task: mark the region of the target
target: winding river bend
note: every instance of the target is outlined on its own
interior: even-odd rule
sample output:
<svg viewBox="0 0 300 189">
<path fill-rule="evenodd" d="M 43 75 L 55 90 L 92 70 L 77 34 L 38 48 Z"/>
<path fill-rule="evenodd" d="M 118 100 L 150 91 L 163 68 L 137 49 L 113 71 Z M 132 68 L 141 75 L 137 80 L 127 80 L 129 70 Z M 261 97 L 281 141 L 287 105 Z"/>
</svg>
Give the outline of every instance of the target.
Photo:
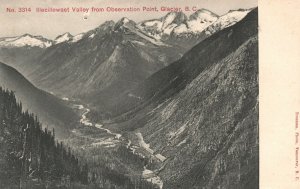
<svg viewBox="0 0 300 189">
<path fill-rule="evenodd" d="M 73 107 L 84 112 L 82 114 L 81 116 L 80 123 L 85 126 L 91 127 L 95 127 L 106 132 L 108 134 L 113 136 L 113 139 L 110 140 L 118 140 L 119 142 L 126 141 L 126 148 L 130 150 L 134 155 L 135 153 L 135 149 L 131 147 L 132 143 L 131 140 L 124 138 L 121 134 L 113 132 L 107 128 L 103 128 L 103 124 L 99 123 L 95 123 L 91 122 L 92 121 L 87 118 L 87 115 L 90 111 L 90 109 L 85 107 L 82 105 L 75 104 Z M 143 178 L 149 182 L 156 185 L 161 189 L 163 188 L 163 182 L 159 176 L 155 173 L 155 171 L 150 170 L 145 167 L 144 166 L 144 170 L 141 174 Z M 143 139 L 143 137 L 141 133 L 135 133 L 138 138 L 139 144 L 141 148 L 143 148 L 152 155 L 153 155 L 161 161 L 164 161 L 166 158 L 160 154 L 158 154 L 154 155 L 154 150 L 151 149 L 149 144 L 146 143 Z M 113 144 L 112 147 L 114 147 Z"/>
<path fill-rule="evenodd" d="M 114 135 L 116 139 L 121 139 L 122 135 L 117 133 L 115 133 L 109 130 L 110 129 L 103 128 L 103 125 L 99 123 L 92 123 L 87 117 L 87 115 L 90 111 L 90 109 L 86 108 L 82 105 L 74 105 L 74 107 L 80 109 L 78 110 L 83 110 L 84 108 L 84 112 L 81 117 L 80 122 L 82 124 L 85 126 L 91 126 L 91 127 L 93 126 L 99 129 L 103 130 L 109 134 L 112 135 Z"/>
</svg>

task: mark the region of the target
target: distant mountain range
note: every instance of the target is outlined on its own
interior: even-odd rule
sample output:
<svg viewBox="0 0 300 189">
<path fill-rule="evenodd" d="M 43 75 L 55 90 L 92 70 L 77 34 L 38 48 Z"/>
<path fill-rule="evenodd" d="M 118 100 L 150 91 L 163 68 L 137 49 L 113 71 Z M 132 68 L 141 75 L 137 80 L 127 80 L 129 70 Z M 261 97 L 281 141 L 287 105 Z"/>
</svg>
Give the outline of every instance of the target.
<svg viewBox="0 0 300 189">
<path fill-rule="evenodd" d="M 150 20 L 139 23 L 137 26 L 139 28 L 145 33 L 150 36 L 158 40 L 164 41 L 166 43 L 171 44 L 175 44 L 183 46 L 188 49 L 202 40 L 211 35 L 221 30 L 234 24 L 239 21 L 248 14 L 250 10 L 246 10 L 242 9 L 230 11 L 227 14 L 220 16 L 206 9 L 200 9 L 188 17 L 184 13 L 180 12 L 172 12 L 167 14 L 166 16 L 159 19 Z"/>
<path fill-rule="evenodd" d="M 232 10 L 225 14 L 220 16 L 206 9 L 200 9 L 188 17 L 182 12 L 170 12 L 165 16 L 158 19 L 147 20 L 136 24 L 136 23 L 127 18 L 123 18 L 117 23 L 127 24 L 127 26 L 131 25 L 131 29 L 136 31 L 145 38 L 157 45 L 167 45 L 162 43 L 163 42 L 168 43 L 168 40 L 173 37 L 189 38 L 194 37 L 199 37 L 199 35 L 203 35 L 208 36 L 214 33 L 232 25 L 239 21 L 248 14 L 251 9 L 246 9 Z M 94 37 L 91 31 L 79 34 L 74 36 L 67 32 L 58 36 L 53 40 L 47 39 L 41 36 L 34 36 L 29 34 L 25 34 L 21 36 L 14 37 L 0 38 L 0 47 L 36 47 L 45 48 L 65 42 L 74 43 L 79 41 L 84 38 L 88 33 L 90 38 Z"/>
<path fill-rule="evenodd" d="M 239 10 L 231 11 L 221 17 L 205 9 L 201 9 L 188 17 L 184 13 L 172 12 L 161 18 L 144 21 L 137 23 L 127 18 L 122 18 L 118 22 L 108 21 L 93 30 L 73 36 L 69 33 L 65 33 L 55 38 L 55 40 L 49 40 L 39 36 L 34 36 L 27 34 L 17 37 L 0 39 L 0 60 L 14 67 L 27 77 L 31 82 L 40 88 L 49 92 L 53 92 L 58 95 L 84 99 L 85 102 L 92 104 L 96 101 L 102 109 L 106 109 L 107 104 L 111 104 L 119 94 L 136 86 L 154 73 L 182 57 L 182 55 L 202 40 L 219 31 L 236 23 L 244 17 L 251 10 Z"/>
</svg>

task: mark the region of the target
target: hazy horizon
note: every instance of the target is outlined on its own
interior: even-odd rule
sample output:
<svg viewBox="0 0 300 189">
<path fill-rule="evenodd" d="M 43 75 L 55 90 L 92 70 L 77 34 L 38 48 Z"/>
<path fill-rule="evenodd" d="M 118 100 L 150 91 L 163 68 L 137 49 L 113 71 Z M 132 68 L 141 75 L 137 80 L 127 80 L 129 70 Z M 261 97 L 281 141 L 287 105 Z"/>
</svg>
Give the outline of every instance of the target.
<svg viewBox="0 0 300 189">
<path fill-rule="evenodd" d="M 235 10 L 241 8 L 247 9 L 250 8 L 257 7 L 257 0 L 227 0 L 221 2 L 217 0 L 190 0 L 186 1 L 182 0 L 155 0 L 131 0 L 123 3 L 122 0 L 43 0 L 12 0 L 8 1 L 4 0 L 0 0 L 1 5 L 0 18 L 2 22 L 3 29 L 0 30 L 0 37 L 6 37 L 19 36 L 28 33 L 34 35 L 41 35 L 46 38 L 53 39 L 59 35 L 68 32 L 74 35 L 91 30 L 97 27 L 107 20 L 117 21 L 123 17 L 126 17 L 134 21 L 139 22 L 143 20 L 159 18 L 167 14 L 167 12 L 117 12 L 113 13 L 109 12 L 95 13 L 89 13 L 88 19 L 83 19 L 85 13 L 75 13 L 71 12 L 67 13 L 38 13 L 34 12 L 37 7 L 45 8 L 50 7 L 58 8 L 61 7 L 65 8 L 68 7 L 102 7 L 104 8 L 109 6 L 114 7 L 128 7 L 133 6 L 137 7 L 150 6 L 157 6 L 180 7 L 184 8 L 186 6 L 193 7 L 194 5 L 197 9 L 205 8 L 221 16 L 231 10 Z M 21 8 L 19 7 L 31 8 L 32 12 L 26 13 L 12 13 L 6 12 L 6 8 Z M 183 12 L 187 15 L 194 13 L 192 12 Z"/>
</svg>

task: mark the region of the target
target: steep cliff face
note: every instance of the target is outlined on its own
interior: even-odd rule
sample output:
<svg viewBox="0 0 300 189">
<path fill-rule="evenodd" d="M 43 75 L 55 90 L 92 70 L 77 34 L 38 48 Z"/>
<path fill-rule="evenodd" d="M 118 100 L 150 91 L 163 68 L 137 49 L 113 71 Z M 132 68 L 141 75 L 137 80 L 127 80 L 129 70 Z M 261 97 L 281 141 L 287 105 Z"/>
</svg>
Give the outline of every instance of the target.
<svg viewBox="0 0 300 189">
<path fill-rule="evenodd" d="M 209 68 L 205 70 L 197 77 L 181 92 L 160 105 L 148 114 L 148 121 L 140 131 L 142 132 L 146 141 L 150 142 L 153 148 L 168 159 L 164 168 L 160 175 L 166 182 L 165 184 L 166 188 L 230 188 L 258 188 L 257 184 L 258 178 L 258 88 L 257 37 L 253 37 L 246 42 L 238 49 L 222 60 L 216 63 Z"/>
</svg>

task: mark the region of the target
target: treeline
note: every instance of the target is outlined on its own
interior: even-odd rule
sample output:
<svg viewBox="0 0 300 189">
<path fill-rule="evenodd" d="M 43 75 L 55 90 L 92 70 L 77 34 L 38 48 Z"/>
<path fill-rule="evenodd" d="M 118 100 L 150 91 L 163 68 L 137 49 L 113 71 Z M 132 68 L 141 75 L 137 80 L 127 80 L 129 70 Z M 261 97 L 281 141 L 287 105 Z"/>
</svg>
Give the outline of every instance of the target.
<svg viewBox="0 0 300 189">
<path fill-rule="evenodd" d="M 49 131 L 47 128 L 43 129 L 41 124 L 35 116 L 27 111 L 23 112 L 21 102 L 17 102 L 15 95 L 12 91 L 5 90 L 0 87 L 0 188 L 39 188 L 50 187 L 54 188 L 64 186 L 68 187 L 72 182 L 87 184 L 88 182 L 88 174 L 89 170 L 87 165 L 81 165 L 76 157 L 71 152 L 70 148 L 66 148 L 62 143 L 55 142 L 55 130 Z"/>
</svg>

